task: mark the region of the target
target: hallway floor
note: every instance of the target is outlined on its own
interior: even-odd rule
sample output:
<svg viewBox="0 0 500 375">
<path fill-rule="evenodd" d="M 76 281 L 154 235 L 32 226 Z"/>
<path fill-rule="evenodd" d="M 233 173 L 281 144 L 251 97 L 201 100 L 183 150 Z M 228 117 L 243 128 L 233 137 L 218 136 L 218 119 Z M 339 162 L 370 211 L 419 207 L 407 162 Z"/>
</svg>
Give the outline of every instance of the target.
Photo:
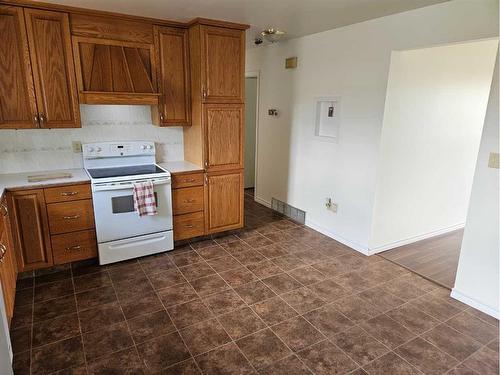
<svg viewBox="0 0 500 375">
<path fill-rule="evenodd" d="M 15 374 L 287 374 L 498 374 L 498 321 L 448 297 L 447 290 L 378 256 L 366 257 L 312 230 L 279 217 L 246 195 L 246 229 L 223 237 L 191 243 L 166 253 L 112 265 L 76 264 L 38 272 L 35 277 L 19 280 L 11 334 L 15 353 Z"/>
<path fill-rule="evenodd" d="M 463 229 L 434 237 L 414 243 L 389 250 L 379 254 L 382 257 L 400 265 L 445 287 L 451 290 L 454 286 L 458 264 L 463 234 Z"/>
</svg>

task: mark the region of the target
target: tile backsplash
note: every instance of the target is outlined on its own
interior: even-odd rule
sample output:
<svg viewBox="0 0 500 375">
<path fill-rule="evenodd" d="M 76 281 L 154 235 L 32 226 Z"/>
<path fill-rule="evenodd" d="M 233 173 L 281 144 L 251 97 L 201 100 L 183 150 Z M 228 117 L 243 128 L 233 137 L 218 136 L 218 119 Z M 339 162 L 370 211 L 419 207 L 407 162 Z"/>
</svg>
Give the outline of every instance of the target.
<svg viewBox="0 0 500 375">
<path fill-rule="evenodd" d="M 0 130 L 0 173 L 6 173 L 27 172 L 39 170 L 66 169 L 82 167 L 82 154 L 72 152 L 72 141 L 81 141 L 82 143 L 102 141 L 146 140 L 156 142 L 157 162 L 183 160 L 183 131 L 181 127 L 160 128 L 151 124 L 151 110 L 149 106 L 125 105 L 80 105 L 82 127 L 75 129 L 40 129 L 18 130 Z"/>
</svg>

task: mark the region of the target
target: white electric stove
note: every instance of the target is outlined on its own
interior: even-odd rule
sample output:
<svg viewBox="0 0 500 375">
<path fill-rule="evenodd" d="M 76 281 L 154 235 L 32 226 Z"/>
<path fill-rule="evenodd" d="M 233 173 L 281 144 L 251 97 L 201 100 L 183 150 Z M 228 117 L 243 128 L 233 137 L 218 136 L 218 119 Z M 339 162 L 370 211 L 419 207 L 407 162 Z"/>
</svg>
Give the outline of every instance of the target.
<svg viewBox="0 0 500 375">
<path fill-rule="evenodd" d="M 91 179 L 99 258 L 100 264 L 106 264 L 148 255 L 173 249 L 173 230 L 171 184 L 171 174 L 156 164 L 155 147 L 154 142 L 142 141 L 128 141 L 126 142 L 111 142 L 91 143 L 83 145 L 83 157 L 85 169 Z M 147 180 L 153 181 L 157 210 L 157 215 L 140 217 L 134 209 L 132 190 L 133 183 Z"/>
</svg>

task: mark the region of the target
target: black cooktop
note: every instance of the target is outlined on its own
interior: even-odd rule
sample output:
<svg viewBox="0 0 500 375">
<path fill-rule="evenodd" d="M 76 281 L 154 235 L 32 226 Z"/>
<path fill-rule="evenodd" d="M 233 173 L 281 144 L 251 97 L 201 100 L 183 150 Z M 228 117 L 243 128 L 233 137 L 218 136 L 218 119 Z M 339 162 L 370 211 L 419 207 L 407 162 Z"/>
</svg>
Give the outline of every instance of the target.
<svg viewBox="0 0 500 375">
<path fill-rule="evenodd" d="M 120 177 L 140 175 L 144 175 L 160 173 L 164 173 L 166 171 L 153 164 L 148 165 L 140 165 L 119 167 L 101 168 L 87 169 L 87 170 L 91 177 L 95 179 L 102 178 Z"/>
</svg>

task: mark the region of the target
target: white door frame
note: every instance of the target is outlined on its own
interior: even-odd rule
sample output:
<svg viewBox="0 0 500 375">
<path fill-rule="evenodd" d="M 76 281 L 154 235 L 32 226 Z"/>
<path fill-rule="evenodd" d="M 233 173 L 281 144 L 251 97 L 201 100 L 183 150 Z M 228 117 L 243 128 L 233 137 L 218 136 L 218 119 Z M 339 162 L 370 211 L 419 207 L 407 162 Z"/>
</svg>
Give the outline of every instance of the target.
<svg viewBox="0 0 500 375">
<path fill-rule="evenodd" d="M 259 110 L 260 88 L 260 71 L 249 71 L 245 73 L 245 78 L 257 78 L 256 99 L 256 106 L 255 125 L 255 129 L 256 133 L 255 138 L 255 161 L 254 192 L 254 199 L 255 201 L 258 195 L 257 193 L 258 179 L 258 157 L 259 123 Z"/>
</svg>

